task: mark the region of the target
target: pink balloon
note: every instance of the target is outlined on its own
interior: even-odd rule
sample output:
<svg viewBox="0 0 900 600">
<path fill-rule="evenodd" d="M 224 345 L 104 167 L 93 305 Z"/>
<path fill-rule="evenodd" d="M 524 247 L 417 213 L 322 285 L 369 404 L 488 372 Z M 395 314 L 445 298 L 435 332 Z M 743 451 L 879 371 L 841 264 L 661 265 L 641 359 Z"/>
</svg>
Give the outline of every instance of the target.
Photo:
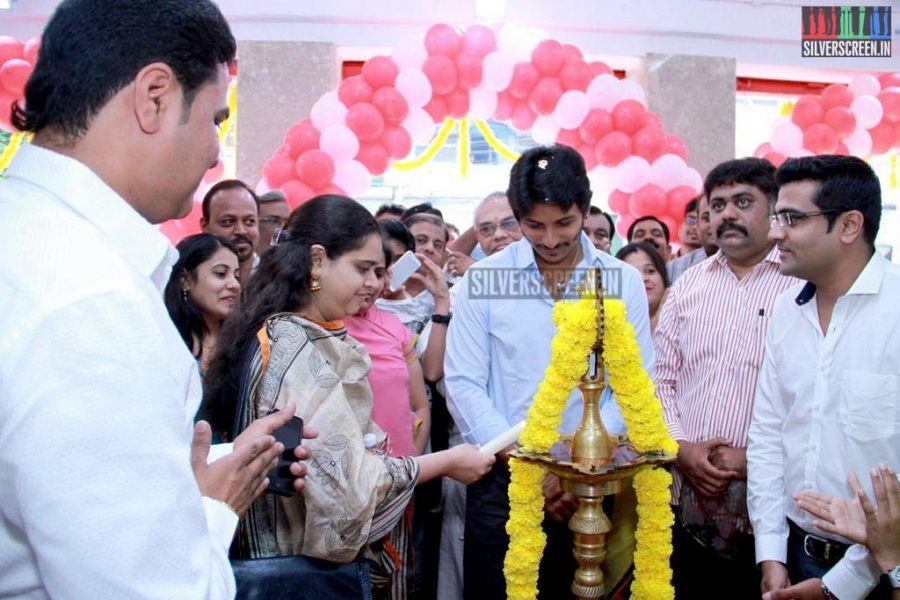
<svg viewBox="0 0 900 600">
<path fill-rule="evenodd" d="M 305 151 L 297 160 L 296 165 L 296 172 L 299 179 L 311 187 L 316 188 L 322 187 L 331 182 L 334 174 L 334 163 L 331 157 L 326 153 L 321 150 L 314 149 Z"/>
<path fill-rule="evenodd" d="M 527 131 L 531 129 L 538 115 L 528 107 L 526 103 L 519 103 L 514 110 L 511 119 L 513 127 L 520 131 Z"/>
<path fill-rule="evenodd" d="M 566 61 L 559 73 L 559 79 L 565 90 L 573 90 L 586 91 L 592 77 L 590 69 L 587 63 L 583 59 L 577 58 Z"/>
<path fill-rule="evenodd" d="M 608 198 L 608 205 L 612 211 L 618 214 L 627 214 L 630 201 L 630 194 L 624 192 L 620 190 L 614 189 L 610 194 Z"/>
<path fill-rule="evenodd" d="M 500 92 L 507 88 L 512 81 L 514 68 L 516 63 L 514 57 L 507 53 L 499 51 L 495 51 L 490 53 L 484 57 L 483 66 L 483 85 L 488 89 L 495 92 Z"/>
<path fill-rule="evenodd" d="M 858 75 L 852 79 L 849 85 L 849 88 L 854 98 L 858 98 L 862 96 L 874 96 L 880 91 L 881 87 L 879 80 L 871 75 Z"/>
<path fill-rule="evenodd" d="M 432 90 L 431 85 L 427 77 L 420 69 L 412 68 L 407 68 L 400 71 L 397 76 L 395 83 L 395 87 L 399 93 L 403 95 L 410 107 L 421 107 L 428 103 L 432 96 Z"/>
<path fill-rule="evenodd" d="M 612 117 L 610 113 L 602 109 L 595 108 L 590 110 L 586 118 L 579 128 L 580 137 L 582 142 L 594 146 L 604 136 L 613 130 Z"/>
<path fill-rule="evenodd" d="M 553 117 L 561 128 L 570 129 L 574 129 L 580 126 L 590 112 L 590 101 L 585 93 L 577 90 L 569 90 L 562 94 L 553 113 Z"/>
<path fill-rule="evenodd" d="M 816 123 L 820 123 L 824 116 L 824 112 L 821 101 L 815 96 L 807 95 L 800 98 L 794 107 L 791 116 L 791 121 L 803 130 Z"/>
<path fill-rule="evenodd" d="M 595 155 L 599 163 L 607 167 L 614 167 L 618 165 L 630 155 L 632 150 L 631 139 L 628 135 L 620 131 L 612 131 L 602 137 L 595 147 Z"/>
<path fill-rule="evenodd" d="M 293 210 L 308 200 L 315 196 L 315 192 L 313 188 L 306 184 L 300 181 L 291 179 L 278 187 L 285 195 L 289 207 Z"/>
<path fill-rule="evenodd" d="M 606 74 L 610 75 L 614 75 L 614 71 L 605 63 L 601 61 L 593 61 L 588 63 L 589 69 L 590 67 L 592 77 L 595 78 L 600 75 Z"/>
<path fill-rule="evenodd" d="M 338 91 L 338 97 L 343 104 L 348 107 L 360 102 L 370 102 L 373 94 L 373 87 L 360 75 L 356 75 L 343 80 L 339 86 Z"/>
<path fill-rule="evenodd" d="M 803 142 L 804 147 L 815 154 L 832 154 L 836 149 L 839 141 L 837 133 L 829 126 L 823 123 L 817 123 L 808 127 L 804 133 Z"/>
<path fill-rule="evenodd" d="M 291 158 L 296 160 L 302 152 L 318 147 L 320 138 L 320 130 L 313 125 L 308 118 L 290 127 L 286 133 L 284 139 L 284 143 L 288 148 Z M 270 178 L 268 179 L 275 186 L 279 185 Z"/>
<path fill-rule="evenodd" d="M 409 106 L 402 94 L 392 87 L 382 87 L 373 94 L 371 102 L 382 114 L 386 124 L 393 125 L 398 125 L 405 119 L 409 111 Z"/>
<path fill-rule="evenodd" d="M 871 153 L 872 147 L 872 138 L 867 130 L 858 126 L 856 130 L 842 141 L 846 146 L 850 155 L 856 156 L 862 158 L 868 157 Z"/>
<path fill-rule="evenodd" d="M 894 132 L 892 124 L 886 121 L 883 121 L 868 131 L 872 141 L 871 155 L 877 155 L 882 154 L 888 151 L 894 143 Z"/>
<path fill-rule="evenodd" d="M 458 54 L 455 58 L 457 69 L 459 85 L 464 88 L 469 89 L 476 87 L 481 83 L 483 76 L 483 66 L 482 57 L 470 52 L 464 51 Z"/>
<path fill-rule="evenodd" d="M 633 135 L 637 131 L 646 123 L 646 110 L 637 100 L 631 99 L 625 99 L 616 104 L 612 111 L 613 122 L 616 129 L 629 135 Z"/>
<path fill-rule="evenodd" d="M 613 181 L 615 187 L 624 191 L 633 193 L 648 183 L 651 169 L 649 163 L 643 158 L 634 156 L 630 156 L 621 162 L 613 171 Z"/>
<path fill-rule="evenodd" d="M 359 153 L 355 159 L 362 163 L 373 176 L 381 175 L 388 169 L 390 162 L 390 156 L 388 150 L 381 144 L 377 142 L 361 144 Z"/>
<path fill-rule="evenodd" d="M 664 131 L 656 126 L 650 125 L 645 125 L 632 136 L 633 152 L 638 155 L 652 162 L 658 158 L 664 153 L 666 143 Z"/>
<path fill-rule="evenodd" d="M 543 76 L 547 77 L 551 76 L 555 77 L 563 65 L 566 57 L 563 49 L 560 43 L 552 39 L 542 41 L 536 46 L 532 53 L 531 58 L 534 65 Z"/>
<path fill-rule="evenodd" d="M 769 161 L 772 165 L 776 167 L 780 167 L 786 159 L 786 157 L 778 152 L 771 151 L 767 153 L 761 158 Z"/>
<path fill-rule="evenodd" d="M 824 117 L 824 123 L 833 129 L 841 140 L 851 134 L 856 129 L 856 119 L 853 113 L 848 107 L 840 106 L 836 106 L 827 110 Z"/>
<path fill-rule="evenodd" d="M 583 60 L 584 58 L 583 54 L 580 49 L 575 46 L 571 44 L 563 44 L 562 47 L 564 58 L 566 62 L 573 60 Z"/>
<path fill-rule="evenodd" d="M 529 108 L 539 115 L 550 115 L 554 110 L 562 95 L 564 90 L 558 79 L 554 77 L 546 77 L 537 82 L 529 96 Z"/>
<path fill-rule="evenodd" d="M 674 154 L 682 158 L 682 160 L 687 161 L 688 159 L 688 150 L 686 144 L 679 136 L 672 134 L 667 134 L 665 138 L 665 145 L 664 154 Z"/>
<path fill-rule="evenodd" d="M 666 213 L 672 215 L 684 215 L 684 209 L 688 202 L 697 196 L 697 191 L 689 186 L 678 186 L 671 190 L 667 194 Z"/>
<path fill-rule="evenodd" d="M 761 158 L 766 154 L 772 151 L 771 145 L 767 142 L 759 145 L 754 152 L 753 155 L 756 158 Z"/>
<path fill-rule="evenodd" d="M 20 59 L 24 58 L 24 44 L 20 41 L 10 36 L 0 36 L 0 65 L 1 65 L 12 59 Z"/>
<path fill-rule="evenodd" d="M 371 181 L 371 177 L 365 166 L 361 163 L 355 160 L 337 162 L 335 166 L 335 171 L 333 183 L 343 189 L 348 196 L 355 197 L 362 195 L 367 191 Z"/>
<path fill-rule="evenodd" d="M 652 184 L 647 184 L 633 192 L 630 200 L 629 209 L 632 215 L 639 217 L 648 215 L 659 216 L 666 214 L 667 202 L 667 196 L 665 191 L 657 185 Z"/>
<path fill-rule="evenodd" d="M 773 150 L 778 152 L 786 156 L 795 156 L 797 152 L 801 149 L 803 140 L 803 132 L 798 126 L 791 122 L 787 122 L 780 125 L 773 131 L 770 143 Z"/>
<path fill-rule="evenodd" d="M 214 183 L 218 181 L 223 178 L 224 172 L 224 165 L 220 156 L 220 160 L 211 168 L 206 171 L 203 176 L 203 182 L 208 184 Z"/>
<path fill-rule="evenodd" d="M 827 110 L 836 107 L 849 107 L 853 99 L 853 95 L 847 86 L 842 84 L 831 84 L 822 91 L 821 98 L 822 106 Z"/>
<path fill-rule="evenodd" d="M 530 63 L 519 63 L 514 66 L 512 78 L 508 87 L 508 91 L 516 100 L 525 100 L 538 82 L 540 78 L 540 73 L 535 66 Z"/>
<path fill-rule="evenodd" d="M 531 128 L 530 133 L 531 137 L 539 144 L 544 145 L 551 145 L 556 141 L 560 128 L 553 116 L 549 115 L 540 115 L 535 120 Z"/>
<path fill-rule="evenodd" d="M 359 150 L 359 141 L 356 136 L 348 127 L 341 125 L 333 125 L 321 133 L 319 144 L 320 149 L 328 154 L 335 162 L 343 160 L 349 160 L 356 156 Z"/>
<path fill-rule="evenodd" d="M 882 90 L 887 89 L 892 87 L 896 87 L 900 88 L 900 71 L 896 72 L 890 73 L 885 73 L 879 76 L 880 87 Z"/>
<path fill-rule="evenodd" d="M 884 120 L 893 123 L 900 122 L 900 87 L 892 87 L 881 91 L 877 97 L 883 108 L 883 116 Z"/>
<path fill-rule="evenodd" d="M 682 158 L 673 154 L 665 154 L 654 160 L 651 165 L 650 182 L 655 184 L 666 190 L 672 189 L 680 185 L 687 169 L 687 166 Z"/>
<path fill-rule="evenodd" d="M 629 229 L 636 219 L 637 218 L 632 215 L 630 213 L 624 214 L 616 221 L 616 229 L 622 238 L 626 238 Z"/>
<path fill-rule="evenodd" d="M 0 83 L 10 92 L 18 96 L 22 94 L 33 70 L 33 66 L 28 61 L 18 58 L 7 60 L 0 68 Z"/>
<path fill-rule="evenodd" d="M 0 90 L 0 129 L 11 132 L 17 130 L 12 125 L 10 121 L 11 117 L 11 107 L 16 98 L 7 92 Z"/>
<path fill-rule="evenodd" d="M 413 145 L 410 135 L 406 130 L 400 127 L 391 126 L 385 128 L 382 138 L 382 143 L 387 150 L 391 158 L 398 159 L 402 159 L 406 157 L 411 153 Z"/>
<path fill-rule="evenodd" d="M 332 90 L 322 95 L 314 104 L 310 113 L 310 117 L 312 124 L 316 126 L 320 131 L 332 125 L 339 124 L 343 124 L 348 110 L 346 106 L 340 101 L 337 91 Z"/>
<path fill-rule="evenodd" d="M 425 46 L 427 51 L 430 56 L 435 56 L 440 55 L 448 57 L 453 57 L 462 49 L 463 41 L 460 35 L 452 26 L 445 24 L 435 24 L 426 32 L 425 41 Z"/>
<path fill-rule="evenodd" d="M 498 93 L 481 86 L 470 91 L 470 106 L 469 110 L 472 117 L 483 120 L 492 118 L 497 108 L 498 102 Z"/>
<path fill-rule="evenodd" d="M 490 28 L 480 25 L 471 25 L 462 36 L 463 51 L 471 53 L 481 58 L 485 57 L 489 53 L 497 50 L 497 44 L 495 34 Z"/>
<path fill-rule="evenodd" d="M 429 103 L 423 107 L 424 111 L 428 114 L 433 121 L 434 124 L 440 124 L 448 117 L 448 108 L 445 96 L 434 96 Z"/>
<path fill-rule="evenodd" d="M 465 117 L 469 111 L 469 105 L 470 99 L 468 90 L 457 88 L 445 96 L 448 114 L 452 117 L 457 119 Z"/>
<path fill-rule="evenodd" d="M 688 167 L 686 170 L 681 182 L 681 185 L 685 185 L 692 188 L 698 193 L 703 190 L 703 179 L 699 172 L 695 168 Z"/>
<path fill-rule="evenodd" d="M 557 143 L 574 148 L 578 148 L 584 145 L 580 138 L 578 131 L 573 129 L 559 129 L 559 133 L 556 139 Z M 590 155 L 593 156 L 593 145 L 590 145 Z"/>
<path fill-rule="evenodd" d="M 267 161 L 264 166 L 262 171 L 265 178 L 272 187 L 278 187 L 285 182 L 292 179 L 296 176 L 295 167 L 295 161 L 289 157 L 282 155 L 276 154 Z"/>
<path fill-rule="evenodd" d="M 24 46 L 23 53 L 23 58 L 33 65 L 37 62 L 41 45 L 41 41 L 38 36 L 27 41 Z"/>
<path fill-rule="evenodd" d="M 375 56 L 364 63 L 362 70 L 362 76 L 365 80 L 374 90 L 388 86 L 393 86 L 399 71 L 397 66 L 393 59 L 385 56 Z"/>
<path fill-rule="evenodd" d="M 437 95 L 444 95 L 456 88 L 458 81 L 458 75 L 455 63 L 449 57 L 442 55 L 436 55 L 428 57 L 422 67 L 422 70 L 431 84 L 433 93 Z"/>
<path fill-rule="evenodd" d="M 591 101 L 592 107 L 611 111 L 623 98 L 623 91 L 617 78 L 611 74 L 601 74 L 594 77 L 588 86 L 586 93 Z"/>
<path fill-rule="evenodd" d="M 371 142 L 377 140 L 381 135 L 384 129 L 385 121 L 381 113 L 373 104 L 367 103 L 358 103 L 348 109 L 345 122 L 347 127 L 356 135 L 360 142 Z"/>
<path fill-rule="evenodd" d="M 429 114 L 425 112 L 422 108 L 412 108 L 401 126 L 410 134 L 414 144 L 423 145 L 428 143 L 434 135 L 435 129 L 435 125 Z"/>
<path fill-rule="evenodd" d="M 857 96 L 852 103 L 850 108 L 856 117 L 857 123 L 862 127 L 866 129 L 872 128 L 880 122 L 883 116 L 883 109 L 881 103 L 873 96 Z M 2 69 L 0 69 L 0 78 L 2 78 Z"/>
<path fill-rule="evenodd" d="M 498 121 L 506 121 L 510 119 L 517 105 L 516 100 L 507 92 L 502 92 L 497 95 L 497 106 L 493 118 Z"/>
</svg>

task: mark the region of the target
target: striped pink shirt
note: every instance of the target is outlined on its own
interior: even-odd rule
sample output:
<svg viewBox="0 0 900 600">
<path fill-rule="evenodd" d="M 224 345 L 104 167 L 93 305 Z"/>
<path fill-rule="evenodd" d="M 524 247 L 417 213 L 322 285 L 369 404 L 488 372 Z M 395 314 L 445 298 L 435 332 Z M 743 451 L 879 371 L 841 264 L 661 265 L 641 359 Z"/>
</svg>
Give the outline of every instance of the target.
<svg viewBox="0 0 900 600">
<path fill-rule="evenodd" d="M 765 335 L 775 300 L 782 291 L 799 281 L 794 278 L 781 275 L 779 271 L 780 256 L 774 246 L 767 256 L 740 280 L 731 271 L 721 251 L 685 272 L 669 290 L 654 336 L 656 348 L 655 382 L 657 394 L 662 402 L 669 431 L 674 439 L 695 442 L 718 437 L 728 438 L 734 447 L 746 448 L 758 374 L 763 360 Z M 680 492 L 680 478 L 676 472 L 674 496 L 677 500 Z"/>
</svg>

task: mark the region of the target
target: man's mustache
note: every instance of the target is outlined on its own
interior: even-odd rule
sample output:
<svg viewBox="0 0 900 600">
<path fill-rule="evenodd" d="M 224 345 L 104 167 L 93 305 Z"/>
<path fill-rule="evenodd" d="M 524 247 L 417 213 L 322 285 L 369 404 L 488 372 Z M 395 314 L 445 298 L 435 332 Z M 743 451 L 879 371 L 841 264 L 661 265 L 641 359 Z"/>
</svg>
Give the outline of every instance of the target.
<svg viewBox="0 0 900 600">
<path fill-rule="evenodd" d="M 249 237 L 242 235 L 238 234 L 240 235 L 235 235 L 232 240 L 232 242 L 236 244 L 242 242 L 252 246 L 252 242 Z"/>
<path fill-rule="evenodd" d="M 726 232 L 730 230 L 736 231 L 741 233 L 746 236 L 749 236 L 749 232 L 747 228 L 740 224 L 736 222 L 730 221 L 726 221 L 717 227 L 716 232 L 717 238 L 720 238 Z"/>
</svg>

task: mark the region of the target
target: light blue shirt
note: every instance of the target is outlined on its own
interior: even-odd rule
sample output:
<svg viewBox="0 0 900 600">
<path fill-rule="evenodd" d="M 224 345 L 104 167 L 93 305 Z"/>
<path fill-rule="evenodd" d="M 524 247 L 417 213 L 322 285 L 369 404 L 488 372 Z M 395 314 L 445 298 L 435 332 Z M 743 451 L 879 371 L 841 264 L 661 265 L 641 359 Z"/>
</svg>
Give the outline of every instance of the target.
<svg viewBox="0 0 900 600">
<path fill-rule="evenodd" d="M 445 370 L 449 409 L 466 442 L 484 444 L 526 417 L 527 411 L 550 361 L 550 343 L 557 330 L 552 320 L 553 300 L 543 286 L 531 244 L 524 238 L 496 254 L 474 264 L 457 285 L 459 289 L 447 338 Z M 629 321 L 636 331 L 643 366 L 652 379 L 654 352 L 650 331 L 648 304 L 641 277 L 635 268 L 595 248 L 583 232 L 580 239 L 583 255 L 572 278 L 567 283 L 567 297 L 574 298 L 573 288 L 589 266 L 601 266 L 607 296 L 624 299 Z M 613 395 L 607 386 L 601 398 L 601 415 L 608 432 L 619 433 L 625 432 L 625 425 Z M 560 430 L 571 434 L 580 422 L 582 402 L 580 391 L 576 388 L 569 397 Z"/>
</svg>

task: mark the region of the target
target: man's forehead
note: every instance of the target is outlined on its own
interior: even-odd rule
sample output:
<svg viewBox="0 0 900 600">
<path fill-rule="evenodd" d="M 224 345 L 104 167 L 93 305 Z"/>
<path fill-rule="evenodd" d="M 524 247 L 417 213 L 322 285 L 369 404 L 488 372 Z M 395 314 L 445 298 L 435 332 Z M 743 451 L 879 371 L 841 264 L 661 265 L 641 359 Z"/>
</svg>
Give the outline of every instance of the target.
<svg viewBox="0 0 900 600">
<path fill-rule="evenodd" d="M 506 205 L 498 204 L 494 204 L 482 207 L 476 212 L 475 219 L 476 226 L 484 224 L 489 224 L 501 221 L 514 215 L 507 202 Z"/>
<path fill-rule="evenodd" d="M 727 199 L 741 195 L 747 194 L 754 195 L 763 195 L 763 192 L 757 187 L 747 183 L 734 183 L 720 186 L 713 189 L 710 194 L 711 199 Z"/>
<path fill-rule="evenodd" d="M 662 234 L 663 230 L 659 223 L 655 221 L 649 220 L 644 221 L 639 221 L 635 226 L 635 232 L 641 231 L 642 232 L 658 233 Z"/>
</svg>

